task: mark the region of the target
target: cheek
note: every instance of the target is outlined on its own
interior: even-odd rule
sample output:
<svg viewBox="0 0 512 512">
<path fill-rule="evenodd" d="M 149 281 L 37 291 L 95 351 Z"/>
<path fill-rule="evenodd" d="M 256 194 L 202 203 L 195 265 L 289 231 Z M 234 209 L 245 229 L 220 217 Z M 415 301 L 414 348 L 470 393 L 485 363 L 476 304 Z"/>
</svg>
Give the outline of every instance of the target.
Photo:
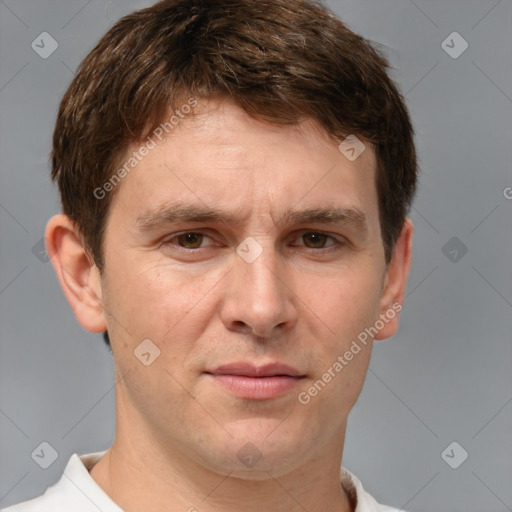
<svg viewBox="0 0 512 512">
<path fill-rule="evenodd" d="M 124 262 L 111 271 L 107 287 L 105 306 L 115 319 L 113 323 L 123 327 L 121 335 L 131 346 L 146 338 L 154 339 L 157 344 L 164 344 L 178 336 L 184 342 L 186 337 L 191 337 L 203 327 L 204 320 L 208 315 L 204 312 L 211 300 L 212 290 L 222 276 L 206 274 L 193 274 L 169 265 L 128 264 Z"/>
<path fill-rule="evenodd" d="M 311 319 L 311 324 L 318 327 L 309 341 L 307 351 L 314 355 L 315 360 L 311 367 L 312 373 L 306 387 L 301 390 L 303 394 L 298 397 L 300 404 L 316 412 L 312 416 L 323 419 L 334 414 L 337 419 L 346 417 L 361 393 L 371 356 L 372 339 L 366 335 L 365 329 L 373 324 L 378 316 L 380 292 L 378 275 L 370 271 L 359 273 L 354 272 L 330 281 L 310 292 L 307 303 L 315 314 L 311 315 L 307 308 L 307 314 Z M 333 436 L 339 425 L 333 416 L 331 428 Z"/>
<path fill-rule="evenodd" d="M 317 327 L 316 337 L 331 340 L 330 346 L 332 350 L 340 350 L 355 337 L 366 327 L 373 324 L 378 315 L 380 299 L 381 280 L 380 273 L 375 270 L 375 262 L 373 265 L 361 266 L 357 268 L 353 265 L 340 268 L 339 272 L 331 272 L 325 277 L 300 277 L 297 295 L 306 306 L 303 311 Z"/>
</svg>

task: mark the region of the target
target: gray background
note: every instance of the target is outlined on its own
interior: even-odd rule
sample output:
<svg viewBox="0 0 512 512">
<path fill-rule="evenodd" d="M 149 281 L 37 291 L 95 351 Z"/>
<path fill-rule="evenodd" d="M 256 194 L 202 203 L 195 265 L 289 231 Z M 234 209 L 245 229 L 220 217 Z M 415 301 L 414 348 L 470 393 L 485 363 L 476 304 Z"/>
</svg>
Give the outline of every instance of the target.
<svg viewBox="0 0 512 512">
<path fill-rule="evenodd" d="M 510 263 L 511 258 L 512 160 L 512 0 L 333 0 L 328 4 L 356 31 L 379 43 L 395 67 L 393 74 L 405 93 L 416 130 L 422 175 L 420 190 L 411 215 L 416 227 L 414 261 L 399 332 L 393 339 L 376 344 L 364 390 L 350 417 L 343 462 L 381 502 L 411 511 L 512 511 L 512 349 L 510 344 L 512 295 Z M 118 17 L 153 2 L 140 1 L 70 0 L 23 1 L 0 0 L 0 109 L 1 115 L 0 264 L 1 344 L 0 383 L 0 507 L 36 496 L 60 476 L 70 454 L 106 449 L 112 441 L 115 423 L 112 359 L 100 336 L 87 333 L 78 325 L 61 291 L 50 262 L 43 262 L 33 254 L 49 217 L 59 210 L 57 190 L 49 181 L 48 155 L 57 106 L 80 61 Z M 48 469 L 39 468 L 30 455 L 43 440 L 52 444 L 59 456 Z M 58 42 L 58 49 L 44 60 L 30 46 L 44 30 Z M 457 58 L 450 57 L 441 44 L 455 30 L 470 46 Z M 458 443 L 448 459 L 454 465 L 465 449 L 470 455 L 458 469 L 452 469 L 440 455 L 453 440 Z M 460 50 L 460 41 L 447 39 L 452 52 Z"/>
</svg>

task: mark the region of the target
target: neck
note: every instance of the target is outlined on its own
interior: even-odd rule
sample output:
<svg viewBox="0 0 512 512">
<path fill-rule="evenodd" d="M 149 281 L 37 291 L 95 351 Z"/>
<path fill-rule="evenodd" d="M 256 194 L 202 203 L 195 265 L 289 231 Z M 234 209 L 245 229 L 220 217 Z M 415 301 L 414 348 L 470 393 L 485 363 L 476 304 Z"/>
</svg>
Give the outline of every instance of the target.
<svg viewBox="0 0 512 512">
<path fill-rule="evenodd" d="M 201 458 L 187 452 L 178 444 L 168 439 L 154 439 L 143 421 L 137 421 L 132 413 L 129 421 L 125 421 L 125 410 L 119 410 L 116 435 L 112 446 L 90 472 L 92 478 L 114 502 L 126 512 L 142 512 L 148 510 L 158 510 L 162 512 L 225 512 L 242 509 L 246 512 L 260 512 L 267 509 L 276 512 L 350 512 L 354 510 L 340 481 L 340 470 L 345 432 L 340 433 L 332 442 L 319 447 L 313 456 L 305 458 L 288 469 L 275 474 L 270 471 L 260 471 L 256 478 L 253 474 L 232 476 L 229 470 L 222 472 L 201 463 Z"/>
<path fill-rule="evenodd" d="M 352 511 L 347 495 L 340 483 L 340 466 L 319 468 L 314 466 L 298 469 L 286 475 L 275 478 L 270 474 L 266 480 L 245 480 L 215 473 L 200 467 L 195 471 L 185 470 L 183 465 L 172 465 L 164 468 L 159 465 L 148 465 L 148 456 L 142 457 L 121 447 L 118 443 L 114 443 L 104 456 L 91 470 L 91 476 L 110 498 L 126 512 L 142 512 L 146 510 L 159 510 L 163 512 L 227 512 L 236 509 L 242 509 L 247 512 L 261 512 L 261 510 L 272 510 L 276 512 L 301 512 L 305 510 L 319 512 L 348 512 Z"/>
</svg>

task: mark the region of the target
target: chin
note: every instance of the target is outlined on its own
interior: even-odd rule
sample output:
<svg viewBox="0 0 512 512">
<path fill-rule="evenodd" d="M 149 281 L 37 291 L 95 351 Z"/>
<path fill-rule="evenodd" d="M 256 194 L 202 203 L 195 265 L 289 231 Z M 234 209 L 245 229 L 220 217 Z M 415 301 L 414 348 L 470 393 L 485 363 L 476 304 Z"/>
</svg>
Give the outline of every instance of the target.
<svg viewBox="0 0 512 512">
<path fill-rule="evenodd" d="M 218 465 L 217 471 L 236 478 L 258 481 L 267 480 L 270 475 L 277 477 L 287 473 L 300 462 L 296 459 L 297 454 L 304 452 L 304 437 L 294 436 L 289 433 L 279 433 L 278 428 L 280 421 L 266 419 L 265 421 L 254 421 L 249 429 L 240 428 L 237 432 L 230 428 L 233 437 L 226 445 L 217 447 L 224 452 L 217 460 Z"/>
</svg>

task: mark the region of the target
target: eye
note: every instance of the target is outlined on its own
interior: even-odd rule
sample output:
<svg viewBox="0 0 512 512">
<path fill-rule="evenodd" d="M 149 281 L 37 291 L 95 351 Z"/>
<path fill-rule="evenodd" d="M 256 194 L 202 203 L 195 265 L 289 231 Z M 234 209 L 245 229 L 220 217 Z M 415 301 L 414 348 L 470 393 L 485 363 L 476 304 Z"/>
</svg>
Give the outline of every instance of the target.
<svg viewBox="0 0 512 512">
<path fill-rule="evenodd" d="M 180 246 L 187 248 L 195 249 L 200 247 L 203 240 L 203 235 L 200 233 L 192 232 L 190 233 L 185 233 L 177 236 L 177 240 Z"/>
<path fill-rule="evenodd" d="M 199 232 L 184 232 L 166 240 L 162 242 L 165 245 L 177 246 L 187 250 L 191 250 L 198 249 L 202 247 L 202 242 L 206 239 L 211 238 Z"/>
<path fill-rule="evenodd" d="M 334 245 L 339 244 L 339 241 L 333 237 L 324 233 L 318 232 L 310 232 L 302 234 L 299 238 L 303 240 L 306 247 L 314 249 L 326 249 Z M 331 243 L 326 246 L 326 244 L 330 239 Z"/>
</svg>

